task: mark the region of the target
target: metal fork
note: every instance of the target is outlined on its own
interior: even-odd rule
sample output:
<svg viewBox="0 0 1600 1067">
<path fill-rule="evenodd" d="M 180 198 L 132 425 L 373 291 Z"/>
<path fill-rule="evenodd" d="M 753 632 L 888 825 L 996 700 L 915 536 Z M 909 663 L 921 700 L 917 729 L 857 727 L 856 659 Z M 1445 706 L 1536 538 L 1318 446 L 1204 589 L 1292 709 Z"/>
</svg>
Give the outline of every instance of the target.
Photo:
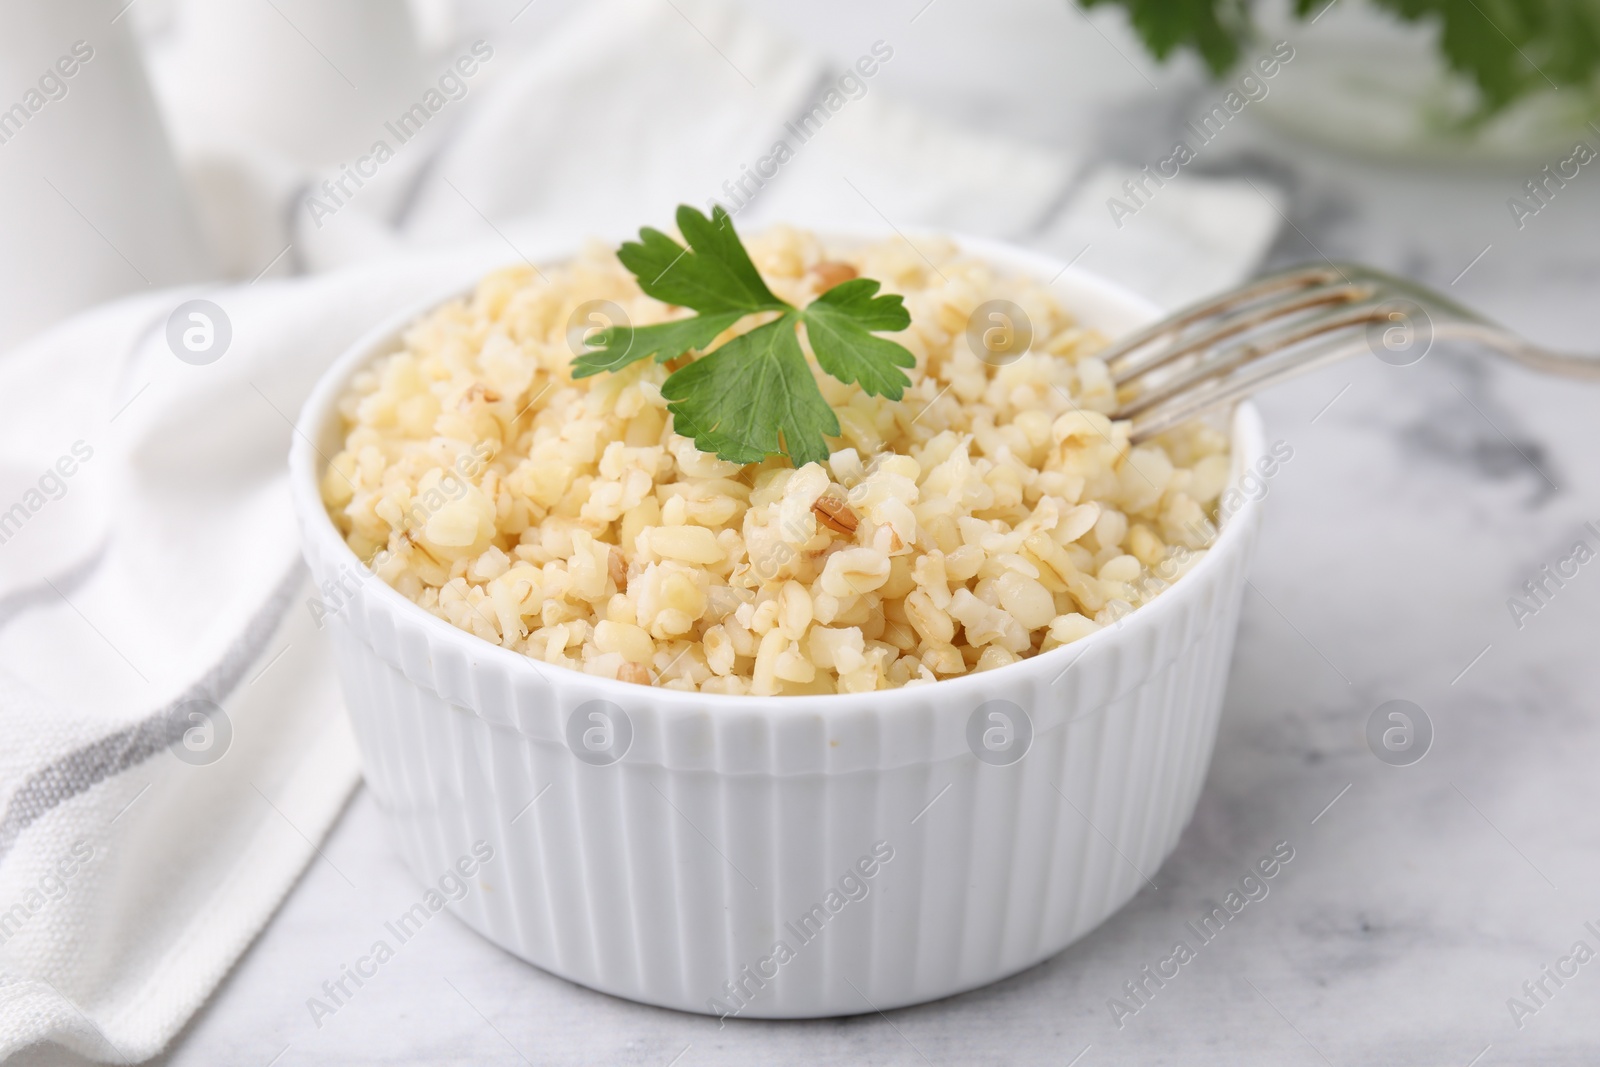
<svg viewBox="0 0 1600 1067">
<path fill-rule="evenodd" d="M 1563 354 L 1535 345 L 1465 307 L 1412 282 L 1357 265 L 1328 263 L 1269 274 L 1224 294 L 1192 305 L 1103 351 L 1120 401 L 1111 418 L 1132 420 L 1131 441 L 1139 443 L 1202 414 L 1229 405 L 1289 377 L 1364 351 L 1400 367 L 1419 361 L 1438 339 L 1478 343 L 1524 366 L 1546 373 L 1600 382 L 1600 358 Z"/>
</svg>

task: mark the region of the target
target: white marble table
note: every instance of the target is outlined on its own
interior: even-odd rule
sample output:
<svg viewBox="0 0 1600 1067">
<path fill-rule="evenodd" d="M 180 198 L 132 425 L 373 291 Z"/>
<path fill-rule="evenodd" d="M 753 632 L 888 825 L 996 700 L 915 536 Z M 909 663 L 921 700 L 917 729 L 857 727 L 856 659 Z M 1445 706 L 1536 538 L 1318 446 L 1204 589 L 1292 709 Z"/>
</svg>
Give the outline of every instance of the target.
<svg viewBox="0 0 1600 1067">
<path fill-rule="evenodd" d="M 518 961 L 451 920 L 430 924 L 339 1012 L 315 1026 L 305 1003 L 416 897 L 369 793 L 360 792 L 311 867 L 257 943 L 159 1063 L 189 1065 L 410 1064 L 1055 1064 L 1592 1064 L 1600 1061 L 1600 961 L 1587 963 L 1518 1027 L 1506 1004 L 1581 939 L 1600 949 L 1600 852 L 1600 561 L 1587 565 L 1519 629 L 1505 603 L 1546 564 L 1568 555 L 1585 522 L 1600 522 L 1600 390 L 1544 380 L 1440 348 L 1410 369 L 1353 361 L 1280 388 L 1261 400 L 1270 439 L 1287 441 L 1295 455 L 1273 482 L 1212 769 L 1191 827 L 1149 887 L 1100 929 L 1041 966 L 982 991 L 889 1015 L 790 1023 L 729 1023 L 633 1005 L 571 985 Z M 1540 339 L 1597 349 L 1592 287 L 1600 280 L 1600 178 L 1587 174 L 1519 233 L 1503 203 L 1531 173 L 1410 168 L 1344 160 L 1242 128 L 1240 139 L 1211 165 L 1277 179 L 1292 192 L 1291 220 L 1274 258 L 1355 257 L 1445 286 L 1488 244 L 1493 247 L 1451 290 Z M 1183 925 L 1279 840 L 1295 848 L 1295 860 L 1225 932 L 1119 1028 L 1106 1002 L 1183 934 Z M 1026 90 L 1030 73 L 997 74 L 982 54 L 953 75 L 974 113 L 1060 136 Z M 1396 697 L 1421 705 L 1436 730 L 1430 754 L 1411 767 L 1387 766 L 1370 752 L 1363 733 L 1371 710 Z M 979 40 L 974 13 L 932 9 L 918 24 L 932 53 L 949 57 L 963 35 Z M 1121 113 L 1171 117 L 1174 90 L 1152 95 L 1136 82 Z M 1105 150 L 1137 164 L 1142 139 L 1112 125 Z M 911 79 L 902 89 L 936 102 L 943 87 Z M 1038 4 L 1006 4 L 1000 13 L 1039 18 Z M 18 1063 L 61 1062 L 35 1052 Z"/>
</svg>

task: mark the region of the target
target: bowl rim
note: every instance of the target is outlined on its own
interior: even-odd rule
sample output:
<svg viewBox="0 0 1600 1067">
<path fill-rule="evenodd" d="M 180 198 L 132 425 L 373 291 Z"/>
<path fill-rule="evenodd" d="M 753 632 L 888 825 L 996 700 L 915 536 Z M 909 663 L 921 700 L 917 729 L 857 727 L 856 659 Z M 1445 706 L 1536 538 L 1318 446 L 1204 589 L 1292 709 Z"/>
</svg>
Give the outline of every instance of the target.
<svg viewBox="0 0 1600 1067">
<path fill-rule="evenodd" d="M 873 711 L 885 713 L 924 705 L 934 693 L 954 700 L 990 684 L 999 672 L 1052 671 L 1058 675 L 1093 653 L 1109 650 L 1162 623 L 1207 584 L 1200 579 L 1223 565 L 1220 550 L 1237 551 L 1259 521 L 1263 499 L 1245 495 L 1239 508 L 1226 516 L 1203 558 L 1157 597 L 1116 622 L 1078 640 L 998 668 L 925 683 L 859 693 L 784 695 L 728 694 L 642 686 L 542 661 L 493 643 L 432 614 L 375 575 L 347 545 L 325 510 L 320 493 L 321 466 L 328 462 L 316 445 L 354 373 L 390 352 L 406 328 L 448 301 L 470 294 L 491 267 L 392 314 L 361 335 L 323 371 L 297 415 L 289 453 L 290 489 L 303 540 L 315 540 L 321 558 L 338 560 L 362 576 L 356 597 L 373 596 L 378 603 L 466 657 L 468 663 L 529 674 L 555 692 L 565 684 L 585 687 L 595 697 L 622 705 L 651 700 L 664 710 L 727 713 L 780 710 L 796 713 L 845 713 L 871 698 Z M 1129 331 L 1161 318 L 1161 308 L 1121 285 L 1049 255 L 997 240 L 938 230 L 912 230 L 916 236 L 948 241 L 962 252 L 1043 282 L 1078 317 L 1121 319 Z M 1265 450 L 1260 415 L 1248 400 L 1237 405 L 1230 420 L 1230 488 L 1237 484 L 1246 463 L 1253 463 Z M 832 229 L 813 231 L 824 241 L 907 239 L 904 232 Z M 559 265 L 577 254 L 576 250 L 539 257 L 543 265 Z M 339 615 L 354 608 L 354 602 L 334 612 Z M 309 558 L 313 546 L 302 544 Z"/>
</svg>

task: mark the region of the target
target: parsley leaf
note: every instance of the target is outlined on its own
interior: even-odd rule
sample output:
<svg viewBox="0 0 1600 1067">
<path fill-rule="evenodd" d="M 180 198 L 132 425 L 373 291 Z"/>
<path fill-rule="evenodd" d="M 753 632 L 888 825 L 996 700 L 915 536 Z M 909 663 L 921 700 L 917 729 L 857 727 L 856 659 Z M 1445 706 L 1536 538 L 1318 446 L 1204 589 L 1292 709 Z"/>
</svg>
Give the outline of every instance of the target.
<svg viewBox="0 0 1600 1067">
<path fill-rule="evenodd" d="M 696 446 L 733 462 L 753 463 L 784 450 L 796 465 L 827 460 L 829 452 L 822 436 L 837 436 L 840 430 L 837 418 L 822 396 L 811 373 L 795 329 L 797 313 L 792 310 L 779 319 L 740 336 L 672 374 L 662 386 L 679 433 L 695 438 Z"/>
<path fill-rule="evenodd" d="M 599 331 L 589 339 L 588 344 L 601 346 L 595 351 L 582 354 L 574 362 L 573 378 L 580 378 L 607 371 L 619 370 L 637 361 L 653 356 L 660 362 L 671 360 L 691 349 L 704 349 L 720 334 L 744 316 L 744 311 L 731 311 L 640 327 L 617 325 Z"/>
<path fill-rule="evenodd" d="M 911 316 L 899 296 L 873 296 L 879 285 L 870 278 L 856 278 L 833 287 L 811 302 L 805 309 L 806 337 L 817 356 L 817 365 L 842 382 L 857 382 L 870 394 L 896 400 L 911 380 L 894 368 L 916 366 L 918 360 L 902 346 L 871 335 L 870 330 L 902 330 L 911 325 Z"/>
<path fill-rule="evenodd" d="M 600 331 L 587 341 L 595 349 L 574 359 L 574 379 L 620 369 L 648 357 L 664 363 L 692 350 L 704 351 L 719 335 L 750 314 L 777 311 L 779 317 L 731 340 L 673 372 L 661 386 L 678 433 L 693 438 L 698 448 L 732 462 L 753 463 L 784 452 L 797 465 L 826 460 L 830 452 L 825 438 L 840 435 L 839 420 L 822 395 L 798 337 L 802 325 L 821 369 L 841 382 L 857 384 L 869 394 L 899 400 L 910 380 L 898 368 L 915 366 L 911 351 L 874 333 L 905 330 L 911 322 L 900 295 L 880 294 L 877 280 L 857 278 L 833 287 L 802 310 L 781 300 L 766 286 L 720 205 L 709 218 L 687 205 L 679 207 L 676 220 L 688 247 L 655 229 L 642 228 L 639 241 L 625 243 L 617 254 L 649 297 L 699 312 L 695 317 L 639 327 L 616 325 Z"/>
<path fill-rule="evenodd" d="M 1472 79 L 1480 91 L 1479 121 L 1522 98 L 1560 86 L 1588 88 L 1600 66 L 1600 13 L 1590 4 L 1567 0 L 1520 0 L 1516 3 L 1491 3 L 1486 0 L 1377 0 L 1404 22 L 1435 22 L 1440 26 L 1439 49 L 1449 68 Z M 1296 0 L 1303 6 L 1311 0 Z"/>
<path fill-rule="evenodd" d="M 1163 61 L 1177 48 L 1188 47 L 1199 53 L 1215 77 L 1223 76 L 1237 61 L 1243 44 L 1250 35 L 1249 10 L 1238 0 L 1080 0 L 1082 8 L 1090 8 L 1109 3 L 1124 7 L 1134 28 L 1154 56 Z"/>
<path fill-rule="evenodd" d="M 726 211 L 716 206 L 710 219 L 686 205 L 677 209 L 677 224 L 689 242 L 688 249 L 663 232 L 647 227 L 640 230 L 640 241 L 624 243 L 617 254 L 647 295 L 668 304 L 691 308 L 701 314 L 693 318 L 641 327 L 618 325 L 599 331 L 588 342 L 598 350 L 580 355 L 573 365 L 575 379 L 618 369 L 652 356 L 659 362 L 667 362 L 692 349 L 703 349 L 746 314 L 789 307 L 768 289 L 736 235 Z"/>
<path fill-rule="evenodd" d="M 686 204 L 677 209 L 676 220 L 690 247 L 686 249 L 669 236 L 653 228 L 641 228 L 639 242 L 626 242 L 618 252 L 619 259 L 638 279 L 642 291 L 662 302 L 691 308 L 704 314 L 734 310 L 746 312 L 787 307 L 766 286 L 737 236 L 726 211 L 717 205 L 710 219 Z"/>
</svg>

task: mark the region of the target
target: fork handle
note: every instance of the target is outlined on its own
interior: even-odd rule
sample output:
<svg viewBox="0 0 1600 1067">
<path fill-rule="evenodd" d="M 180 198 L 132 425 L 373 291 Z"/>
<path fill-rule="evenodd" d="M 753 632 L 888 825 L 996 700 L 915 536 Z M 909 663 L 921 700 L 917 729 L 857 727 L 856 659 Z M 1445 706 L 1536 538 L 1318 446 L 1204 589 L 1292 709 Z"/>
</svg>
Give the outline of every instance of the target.
<svg viewBox="0 0 1600 1067">
<path fill-rule="evenodd" d="M 1487 323 L 1462 322 L 1444 324 L 1436 333 L 1436 337 L 1478 343 L 1530 369 L 1551 375 L 1589 381 L 1600 381 L 1600 357 L 1563 353 L 1532 343 L 1498 326 Z"/>
</svg>

